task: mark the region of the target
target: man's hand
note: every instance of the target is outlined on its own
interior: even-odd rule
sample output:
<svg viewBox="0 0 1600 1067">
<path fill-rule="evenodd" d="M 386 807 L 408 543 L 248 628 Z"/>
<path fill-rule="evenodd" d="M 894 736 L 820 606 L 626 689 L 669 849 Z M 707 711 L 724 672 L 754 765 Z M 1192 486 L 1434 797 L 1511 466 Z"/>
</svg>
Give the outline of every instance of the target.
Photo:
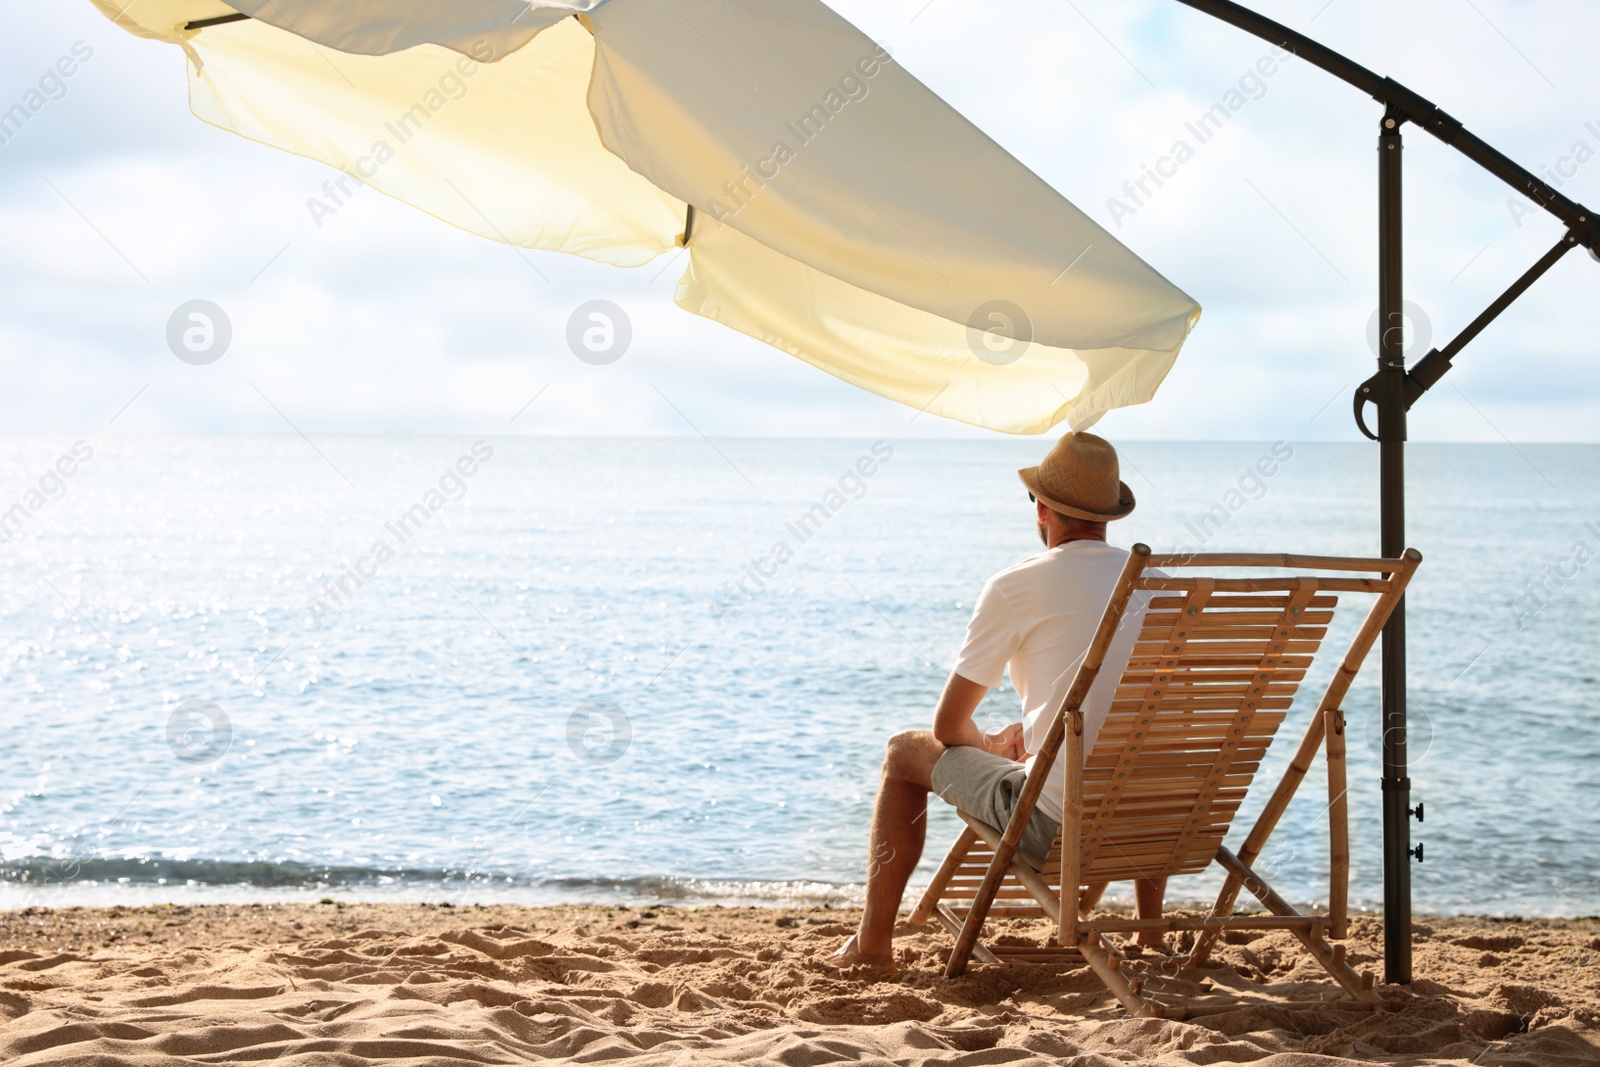
<svg viewBox="0 0 1600 1067">
<path fill-rule="evenodd" d="M 1011 724 L 993 733 L 983 734 L 983 748 L 991 753 L 1019 763 L 1027 758 L 1023 735 L 1023 726 L 1020 722 Z"/>
</svg>

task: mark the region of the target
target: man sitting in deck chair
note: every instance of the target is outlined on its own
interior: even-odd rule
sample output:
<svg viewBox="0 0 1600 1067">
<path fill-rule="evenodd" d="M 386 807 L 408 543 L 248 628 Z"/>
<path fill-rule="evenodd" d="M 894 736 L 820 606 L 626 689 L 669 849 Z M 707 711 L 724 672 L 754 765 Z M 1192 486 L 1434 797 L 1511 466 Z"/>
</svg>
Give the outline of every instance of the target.
<svg viewBox="0 0 1600 1067">
<path fill-rule="evenodd" d="M 1134 511 L 1134 494 L 1120 481 L 1117 453 L 1107 441 L 1086 432 L 1064 435 L 1039 466 L 1020 470 L 1046 550 L 1000 572 L 987 583 L 978 599 L 963 645 L 935 711 L 932 731 L 905 731 L 889 739 L 872 823 L 865 908 L 859 929 L 836 954 L 837 963 L 893 970 L 892 937 L 903 892 L 924 848 L 927 795 L 932 791 L 964 813 L 1003 830 L 1032 767 L 1031 757 L 1065 698 L 1128 557 L 1128 551 L 1106 544 L 1106 524 Z M 1020 844 L 1020 853 L 1037 867 L 1043 863 L 1058 833 L 1065 788 L 1064 762 L 1057 760 Z M 1130 655 L 1138 626 L 1124 625 L 1108 652 L 1107 663 L 1085 701 L 1085 753 L 1106 716 L 1117 678 Z M 982 732 L 972 718 L 988 689 L 999 684 L 1008 665 L 1022 705 L 1023 719 L 989 735 Z M 1163 881 L 1137 881 L 1135 891 L 1138 917 L 1160 917 L 1165 886 Z M 1140 935 L 1145 944 L 1160 944 L 1160 934 Z"/>
</svg>

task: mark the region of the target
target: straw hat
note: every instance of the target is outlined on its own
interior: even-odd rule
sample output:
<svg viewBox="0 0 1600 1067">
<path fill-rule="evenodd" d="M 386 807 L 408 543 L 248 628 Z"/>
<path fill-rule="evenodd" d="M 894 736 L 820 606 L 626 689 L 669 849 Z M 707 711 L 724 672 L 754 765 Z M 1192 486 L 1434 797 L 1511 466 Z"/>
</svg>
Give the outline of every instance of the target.
<svg viewBox="0 0 1600 1067">
<path fill-rule="evenodd" d="M 1085 432 L 1064 434 L 1040 465 L 1018 470 L 1019 476 L 1036 499 L 1058 513 L 1092 521 L 1109 521 L 1124 517 L 1134 510 L 1135 498 L 1128 486 L 1120 480 L 1117 454 L 1112 445 L 1098 436 Z"/>
</svg>

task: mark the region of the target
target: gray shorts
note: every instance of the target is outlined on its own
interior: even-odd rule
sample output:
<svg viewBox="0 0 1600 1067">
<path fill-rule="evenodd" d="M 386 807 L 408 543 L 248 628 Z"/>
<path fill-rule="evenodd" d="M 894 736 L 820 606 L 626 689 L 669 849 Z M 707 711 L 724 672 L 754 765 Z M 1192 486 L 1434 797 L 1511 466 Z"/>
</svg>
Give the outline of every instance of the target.
<svg viewBox="0 0 1600 1067">
<path fill-rule="evenodd" d="M 952 746 L 941 755 L 932 772 L 931 783 L 935 793 L 963 813 L 1004 832 L 1023 789 L 1026 775 L 1022 764 L 971 746 Z M 1061 825 L 1036 805 L 1019 845 L 1019 850 L 1035 868 L 1043 866 Z"/>
</svg>

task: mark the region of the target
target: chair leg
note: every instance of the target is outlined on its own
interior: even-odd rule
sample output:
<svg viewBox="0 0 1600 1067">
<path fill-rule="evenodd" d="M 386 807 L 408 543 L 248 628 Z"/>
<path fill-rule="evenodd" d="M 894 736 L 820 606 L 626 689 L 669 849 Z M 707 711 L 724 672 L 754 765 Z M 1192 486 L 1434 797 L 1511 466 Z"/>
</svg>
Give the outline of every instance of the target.
<svg viewBox="0 0 1600 1067">
<path fill-rule="evenodd" d="M 1381 1000 L 1371 989 L 1372 980 L 1359 974 L 1346 962 L 1344 948 L 1330 944 L 1323 933 L 1323 925 L 1319 923 L 1308 929 L 1296 929 L 1295 933 L 1317 961 L 1354 999 L 1376 1006 Z M 1231 881 L 1236 879 L 1270 911 L 1278 915 L 1300 915 L 1256 873 L 1226 848 L 1219 848 L 1217 861 L 1228 871 Z"/>
<path fill-rule="evenodd" d="M 1346 961 L 1344 945 L 1331 945 L 1322 933 L 1323 928 L 1320 924 L 1307 931 L 1296 931 L 1301 941 L 1324 968 L 1354 999 L 1375 1006 L 1380 1003 L 1380 998 L 1371 990 L 1373 978 L 1355 971 Z"/>
<path fill-rule="evenodd" d="M 974 845 L 978 840 L 978 835 L 969 827 L 965 827 L 934 876 L 909 920 L 914 925 L 923 926 L 932 917 L 944 891 Z"/>
<path fill-rule="evenodd" d="M 1160 1006 L 1144 1000 L 1132 988 L 1120 972 L 1120 959 L 1113 957 L 1102 936 L 1094 932 L 1086 932 L 1076 946 L 1099 978 L 1131 1014 L 1136 1017 L 1160 1018 L 1162 1014 Z"/>
<path fill-rule="evenodd" d="M 969 908 L 946 967 L 945 975 L 948 979 L 958 977 L 965 972 L 968 960 L 977 941 L 984 922 L 1003 881 L 1007 868 L 1001 865 L 1002 857 L 996 856 Z"/>
<path fill-rule="evenodd" d="M 1223 928 L 1222 923 L 1209 922 L 1198 936 L 1192 950 L 1183 958 L 1182 969 L 1189 970 L 1197 968 L 1207 960 L 1220 937 Z M 1233 914 L 1241 882 L 1231 874 L 1226 878 L 1211 912 L 1210 919 L 1224 919 Z"/>
<path fill-rule="evenodd" d="M 963 924 L 954 911 L 948 905 L 941 903 L 935 907 L 934 915 L 953 938 L 958 938 Z M 992 965 L 1000 963 L 1000 959 L 980 940 L 973 942 L 972 955 L 980 963 Z"/>
<path fill-rule="evenodd" d="M 1081 891 L 1079 902 L 1079 910 L 1080 916 L 1088 917 L 1109 886 L 1109 882 L 1100 882 L 1083 887 Z"/>
</svg>

